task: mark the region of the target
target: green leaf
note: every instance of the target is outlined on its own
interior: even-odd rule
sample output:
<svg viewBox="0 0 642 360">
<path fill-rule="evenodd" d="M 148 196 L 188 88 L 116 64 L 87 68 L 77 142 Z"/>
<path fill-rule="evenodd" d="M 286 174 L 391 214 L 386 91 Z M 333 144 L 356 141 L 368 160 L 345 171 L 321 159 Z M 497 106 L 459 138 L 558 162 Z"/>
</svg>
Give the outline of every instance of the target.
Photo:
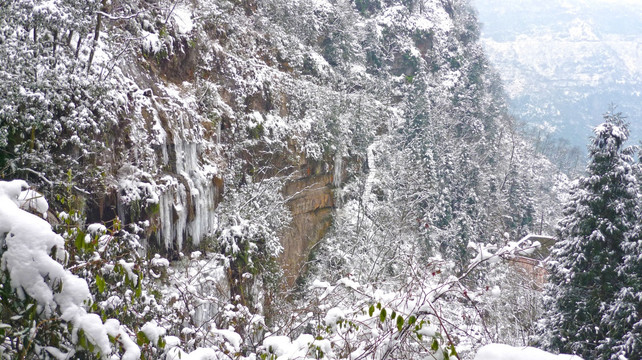
<svg viewBox="0 0 642 360">
<path fill-rule="evenodd" d="M 96 277 L 96 283 L 99 293 L 101 293 L 101 294 L 105 291 L 106 283 L 103 277 L 99 274 L 97 274 Z"/>
<path fill-rule="evenodd" d="M 147 337 L 144 332 L 140 331 L 139 330 L 136 336 L 136 341 L 139 346 L 141 346 L 145 344 L 149 344 L 150 342 L 150 341 Z"/>
<path fill-rule="evenodd" d="M 385 308 L 381 309 L 381 311 L 379 315 L 380 320 L 382 323 L 385 322 L 387 313 L 386 312 Z"/>
<path fill-rule="evenodd" d="M 396 313 L 393 309 L 393 311 L 391 315 L 391 320 L 394 320 L 396 317 Z"/>
<path fill-rule="evenodd" d="M 74 243 L 76 248 L 81 251 L 85 249 L 84 234 L 83 234 L 80 232 L 77 233 Z"/>
<path fill-rule="evenodd" d="M 450 346 L 450 355 L 453 356 L 458 357 L 458 355 L 456 351 L 455 347 L 452 343 Z"/>
<path fill-rule="evenodd" d="M 408 322 L 411 326 L 412 325 L 416 323 L 416 317 L 413 315 L 411 315 L 408 320 Z"/>
<path fill-rule="evenodd" d="M 83 348 L 87 348 L 87 340 L 85 336 L 84 330 L 80 329 L 78 332 L 78 345 Z"/>
<path fill-rule="evenodd" d="M 373 306 L 372 304 L 369 308 L 368 312 L 370 317 L 372 317 L 375 310 L 374 304 Z"/>
<path fill-rule="evenodd" d="M 140 298 L 142 294 L 142 284 L 140 280 L 141 278 L 139 275 L 139 281 L 136 287 L 135 292 L 135 298 Z"/>
<path fill-rule="evenodd" d="M 433 351 L 437 351 L 439 348 L 439 344 L 437 340 L 435 339 L 433 339 L 433 344 L 432 342 L 431 348 Z"/>
<path fill-rule="evenodd" d="M 402 316 L 400 314 L 396 319 L 396 323 L 398 331 L 401 332 L 402 329 L 404 325 L 404 320 Z"/>
<path fill-rule="evenodd" d="M 376 307 L 378 308 L 376 309 L 382 309 L 382 307 L 381 303 L 377 303 Z"/>
</svg>

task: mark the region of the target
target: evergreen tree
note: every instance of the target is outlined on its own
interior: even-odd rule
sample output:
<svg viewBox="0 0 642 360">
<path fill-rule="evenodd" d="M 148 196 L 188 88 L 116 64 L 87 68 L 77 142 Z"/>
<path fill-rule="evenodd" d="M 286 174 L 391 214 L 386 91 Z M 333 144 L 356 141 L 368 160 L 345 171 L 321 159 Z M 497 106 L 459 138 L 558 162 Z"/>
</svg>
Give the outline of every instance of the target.
<svg viewBox="0 0 642 360">
<path fill-rule="evenodd" d="M 623 265 L 623 260 L 639 238 L 637 231 L 637 185 L 632 164 L 632 148 L 624 148 L 623 143 L 628 139 L 628 128 L 622 115 L 611 111 L 604 116 L 606 122 L 594 129 L 595 136 L 589 149 L 589 162 L 586 176 L 579 179 L 564 210 L 564 217 L 558 228 L 558 241 L 552 253 L 550 263 L 550 283 L 546 293 L 548 313 L 543 323 L 545 346 L 555 351 L 575 353 L 589 359 L 609 359 L 616 348 L 603 345 L 614 341 L 626 331 L 626 324 L 607 321 L 616 318 L 607 313 L 621 313 L 616 302 L 627 295 L 627 283 L 631 280 L 628 273 L 629 267 Z M 631 310 L 627 305 L 623 311 Z"/>
<path fill-rule="evenodd" d="M 624 256 L 618 268 L 618 273 L 621 279 L 621 286 L 614 299 L 606 308 L 605 315 L 602 319 L 603 324 L 608 330 L 608 336 L 602 343 L 599 350 L 604 353 L 610 355 L 611 359 L 642 359 L 642 230 L 639 217 L 636 224 L 631 230 L 631 235 L 622 245 Z M 640 201 L 635 209 L 637 214 L 640 214 Z M 639 176 L 639 164 L 636 172 Z M 636 186 L 632 191 L 640 188 Z"/>
</svg>

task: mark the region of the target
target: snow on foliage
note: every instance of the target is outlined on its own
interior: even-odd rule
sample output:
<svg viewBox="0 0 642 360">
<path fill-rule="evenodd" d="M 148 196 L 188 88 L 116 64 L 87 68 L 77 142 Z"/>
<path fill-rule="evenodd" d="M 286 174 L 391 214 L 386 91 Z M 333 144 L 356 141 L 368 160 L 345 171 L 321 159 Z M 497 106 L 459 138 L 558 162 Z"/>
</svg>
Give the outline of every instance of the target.
<svg viewBox="0 0 642 360">
<path fill-rule="evenodd" d="M 20 180 L 14 180 L 10 182 L 0 181 L 0 233 L 7 249 L 2 253 L 1 264 L 2 271 L 6 271 L 9 277 L 12 290 L 16 292 L 19 300 L 35 299 L 38 317 L 42 319 L 57 317 L 73 326 L 73 343 L 79 342 L 78 333 L 82 331 L 87 340 L 96 347 L 96 351 L 104 356 L 111 354 L 112 350 L 109 336 L 115 337 L 123 335 L 115 319 L 109 324 L 104 324 L 99 315 L 87 312 L 87 303 L 92 299 L 87 282 L 68 271 L 52 255 L 61 260 L 65 258 L 64 241 L 61 236 L 53 232 L 51 226 L 44 220 L 20 208 L 20 205 L 29 204 L 20 200 L 23 191 L 28 189 L 27 182 Z M 137 359 L 140 352 L 136 346 L 127 347 L 124 359 Z M 121 343 L 127 344 L 127 337 L 125 333 Z M 40 200 L 43 207 L 47 203 Z"/>
</svg>

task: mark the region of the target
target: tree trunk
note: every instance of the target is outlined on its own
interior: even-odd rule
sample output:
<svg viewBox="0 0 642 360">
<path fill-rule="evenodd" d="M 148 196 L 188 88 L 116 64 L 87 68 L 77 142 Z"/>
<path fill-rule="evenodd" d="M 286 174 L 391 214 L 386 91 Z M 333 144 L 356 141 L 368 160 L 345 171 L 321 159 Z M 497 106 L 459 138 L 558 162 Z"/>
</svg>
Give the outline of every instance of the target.
<svg viewBox="0 0 642 360">
<path fill-rule="evenodd" d="M 82 42 L 82 34 L 79 34 L 79 36 L 76 47 L 75 54 L 75 58 L 77 59 L 79 55 L 80 49 Z"/>
<path fill-rule="evenodd" d="M 99 39 L 101 26 L 103 17 L 102 12 L 107 11 L 107 0 L 102 0 L 100 12 L 97 15 L 97 20 L 95 30 L 92 47 L 89 58 L 87 68 L 88 74 L 90 71 L 93 60 L 95 53 L 96 47 Z"/>
</svg>

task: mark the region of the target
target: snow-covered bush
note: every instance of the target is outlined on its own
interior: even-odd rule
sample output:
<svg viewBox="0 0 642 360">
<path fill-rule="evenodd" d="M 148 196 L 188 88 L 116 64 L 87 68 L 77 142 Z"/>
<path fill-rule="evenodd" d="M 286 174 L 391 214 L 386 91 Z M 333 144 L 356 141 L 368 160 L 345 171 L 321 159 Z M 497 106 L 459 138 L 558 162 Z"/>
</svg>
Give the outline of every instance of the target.
<svg viewBox="0 0 642 360">
<path fill-rule="evenodd" d="M 108 357 L 114 350 L 112 343 L 119 343 L 123 349 L 123 358 L 132 359 L 138 358 L 140 351 L 118 320 L 112 318 L 103 320 L 98 314 L 90 312 L 93 300 L 87 282 L 72 273 L 59 262 L 66 259 L 64 238 L 53 232 L 51 226 L 44 220 L 19 208 L 24 202 L 20 201 L 21 196 L 34 193 L 23 180 L 15 180 L 10 182 L 0 182 L 0 235 L 2 239 L 1 266 L 2 292 L 0 313 L 2 317 L 0 353 L 4 357 L 24 357 L 32 353 L 40 357 L 66 358 L 78 352 Z M 46 211 L 46 203 L 41 202 L 40 210 Z"/>
</svg>

